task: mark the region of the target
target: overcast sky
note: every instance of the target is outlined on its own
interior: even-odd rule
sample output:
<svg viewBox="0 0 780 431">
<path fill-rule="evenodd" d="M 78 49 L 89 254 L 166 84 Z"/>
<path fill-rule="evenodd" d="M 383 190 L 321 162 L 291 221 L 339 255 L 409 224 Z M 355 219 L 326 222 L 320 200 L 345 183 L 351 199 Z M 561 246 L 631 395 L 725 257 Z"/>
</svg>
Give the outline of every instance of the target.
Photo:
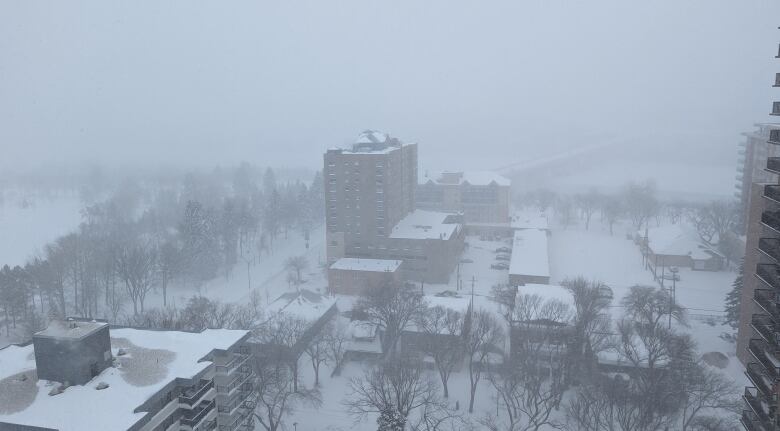
<svg viewBox="0 0 780 431">
<path fill-rule="evenodd" d="M 611 138 L 629 146 L 637 135 L 711 151 L 723 160 L 733 160 L 740 133 L 758 121 L 768 121 L 772 97 L 780 98 L 771 86 L 780 62 L 775 58 L 780 40 L 780 2 L 769 0 L 678 0 L 324 1 L 54 1 L 0 0 L 0 166 L 13 167 L 66 162 L 225 164 L 245 159 L 260 164 L 319 167 L 323 149 L 345 144 L 365 128 L 376 128 L 419 143 L 423 166 L 489 168 Z"/>
</svg>

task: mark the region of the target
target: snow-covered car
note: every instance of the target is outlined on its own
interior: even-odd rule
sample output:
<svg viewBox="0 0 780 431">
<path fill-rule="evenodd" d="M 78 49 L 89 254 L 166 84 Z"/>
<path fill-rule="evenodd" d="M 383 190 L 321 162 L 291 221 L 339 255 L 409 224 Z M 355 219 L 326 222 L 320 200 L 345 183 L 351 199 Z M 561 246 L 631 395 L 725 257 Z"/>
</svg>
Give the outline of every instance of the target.
<svg viewBox="0 0 780 431">
<path fill-rule="evenodd" d="M 511 252 L 511 248 L 504 246 L 498 248 L 494 251 L 497 253 L 509 253 Z"/>
<path fill-rule="evenodd" d="M 465 258 L 460 260 L 460 263 L 473 263 L 473 260 L 468 258 Z"/>
<path fill-rule="evenodd" d="M 491 269 L 501 270 L 505 270 L 509 269 L 509 265 L 507 263 L 503 262 L 499 262 L 491 265 Z"/>
<path fill-rule="evenodd" d="M 504 254 L 500 254 L 496 255 L 495 259 L 501 261 L 509 261 L 511 260 L 511 256 Z"/>
</svg>

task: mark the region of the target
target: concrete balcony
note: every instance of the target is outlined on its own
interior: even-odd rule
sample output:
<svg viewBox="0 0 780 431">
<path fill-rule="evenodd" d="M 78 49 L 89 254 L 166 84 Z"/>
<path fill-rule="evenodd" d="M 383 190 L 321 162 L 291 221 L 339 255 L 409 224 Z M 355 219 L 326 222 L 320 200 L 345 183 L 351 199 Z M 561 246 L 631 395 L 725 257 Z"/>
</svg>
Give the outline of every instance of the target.
<svg viewBox="0 0 780 431">
<path fill-rule="evenodd" d="M 212 400 L 210 401 L 206 401 L 199 404 L 194 408 L 184 413 L 181 419 L 181 425 L 189 427 L 194 429 L 205 419 L 208 414 L 215 410 L 216 401 Z"/>
<path fill-rule="evenodd" d="M 767 343 L 760 339 L 751 339 L 748 346 L 748 350 L 753 357 L 763 369 L 765 374 L 774 381 L 780 380 L 780 361 L 777 360 L 776 355 L 776 350 L 770 347 Z"/>
<path fill-rule="evenodd" d="M 780 145 L 780 129 L 772 129 L 774 130 L 770 130 L 769 138 L 768 142 L 772 144 L 779 145 Z"/>
<path fill-rule="evenodd" d="M 776 77 L 775 82 L 773 86 L 774 87 L 780 87 L 780 73 L 776 73 Z"/>
<path fill-rule="evenodd" d="M 769 407 L 766 403 L 766 400 L 761 399 L 755 388 L 747 387 L 745 390 L 743 397 L 745 404 L 749 407 L 749 411 L 752 412 L 753 423 L 759 425 L 759 429 L 764 430 L 762 429 L 772 430 L 774 429 L 771 417 L 772 417 L 771 413 L 767 411 Z"/>
<path fill-rule="evenodd" d="M 747 364 L 745 374 L 753 385 L 765 399 L 773 399 L 776 397 L 772 392 L 773 381 L 766 375 L 761 365 L 755 362 L 751 362 Z"/>
<path fill-rule="evenodd" d="M 766 170 L 773 173 L 778 174 L 780 174 L 780 157 L 768 157 L 767 160 Z"/>
<path fill-rule="evenodd" d="M 756 303 L 764 313 L 775 322 L 780 322 L 780 309 L 777 305 L 778 297 L 774 290 L 770 289 L 756 289 L 754 292 L 754 303 Z"/>
<path fill-rule="evenodd" d="M 768 184 L 764 186 L 764 197 L 777 203 L 780 204 L 780 185 Z"/>
<path fill-rule="evenodd" d="M 764 211 L 761 216 L 761 223 L 767 227 L 777 232 L 780 232 L 780 211 Z"/>
<path fill-rule="evenodd" d="M 760 238 L 758 245 L 758 250 L 775 261 L 776 262 L 780 262 L 780 239 L 776 238 Z"/>
<path fill-rule="evenodd" d="M 768 315 L 762 314 L 753 314 L 751 320 L 751 326 L 755 331 L 769 346 L 777 350 L 780 346 L 780 328 Z"/>
<path fill-rule="evenodd" d="M 210 390 L 214 388 L 214 384 L 213 381 L 207 381 L 199 387 L 193 388 L 186 391 L 181 395 L 179 397 L 179 402 L 190 407 L 196 405 Z"/>
<path fill-rule="evenodd" d="M 780 102 L 773 102 L 772 109 L 772 110 L 770 113 L 770 115 L 776 116 L 780 116 Z"/>
<path fill-rule="evenodd" d="M 778 270 L 778 266 L 774 264 L 758 264 L 756 268 L 756 276 L 763 282 L 768 286 L 776 289 L 780 289 L 780 274 Z"/>
</svg>

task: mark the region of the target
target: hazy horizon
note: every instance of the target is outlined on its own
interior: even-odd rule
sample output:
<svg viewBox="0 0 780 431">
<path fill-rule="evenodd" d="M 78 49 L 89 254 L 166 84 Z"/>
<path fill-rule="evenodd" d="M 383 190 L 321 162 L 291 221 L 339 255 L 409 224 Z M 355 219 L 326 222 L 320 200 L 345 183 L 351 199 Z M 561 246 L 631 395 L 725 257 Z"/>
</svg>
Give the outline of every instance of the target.
<svg viewBox="0 0 780 431">
<path fill-rule="evenodd" d="M 620 145 L 681 149 L 686 161 L 706 160 L 725 164 L 734 159 L 740 133 L 769 118 L 779 4 L 775 2 L 673 1 L 639 3 L 612 0 L 577 4 L 559 1 L 473 3 L 457 2 L 277 2 L 225 4 L 194 2 L 105 2 L 51 3 L 10 1 L 0 5 L 0 129 L 4 152 L 0 167 L 19 169 L 59 164 L 214 166 L 248 160 L 260 165 L 319 168 L 325 148 L 343 145 L 367 128 L 384 130 L 404 140 L 420 142 L 420 165 L 432 169 L 490 169 L 612 139 Z"/>
</svg>

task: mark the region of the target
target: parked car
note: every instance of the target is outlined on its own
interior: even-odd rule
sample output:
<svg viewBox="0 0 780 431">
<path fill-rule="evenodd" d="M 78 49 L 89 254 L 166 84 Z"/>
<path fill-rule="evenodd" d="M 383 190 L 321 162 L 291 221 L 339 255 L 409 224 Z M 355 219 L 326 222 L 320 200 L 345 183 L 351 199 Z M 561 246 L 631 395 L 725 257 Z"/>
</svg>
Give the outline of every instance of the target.
<svg viewBox="0 0 780 431">
<path fill-rule="evenodd" d="M 505 262 L 499 262 L 491 265 L 491 269 L 502 270 L 507 270 L 509 269 L 509 265 Z"/>
<path fill-rule="evenodd" d="M 496 260 L 503 261 L 509 261 L 511 260 L 511 256 L 504 254 L 500 254 L 496 255 Z"/>
<path fill-rule="evenodd" d="M 460 260 L 460 263 L 473 263 L 473 260 L 468 258 L 465 258 Z"/>
<path fill-rule="evenodd" d="M 511 248 L 504 246 L 498 248 L 494 251 L 497 253 L 509 253 L 511 252 Z"/>
</svg>

